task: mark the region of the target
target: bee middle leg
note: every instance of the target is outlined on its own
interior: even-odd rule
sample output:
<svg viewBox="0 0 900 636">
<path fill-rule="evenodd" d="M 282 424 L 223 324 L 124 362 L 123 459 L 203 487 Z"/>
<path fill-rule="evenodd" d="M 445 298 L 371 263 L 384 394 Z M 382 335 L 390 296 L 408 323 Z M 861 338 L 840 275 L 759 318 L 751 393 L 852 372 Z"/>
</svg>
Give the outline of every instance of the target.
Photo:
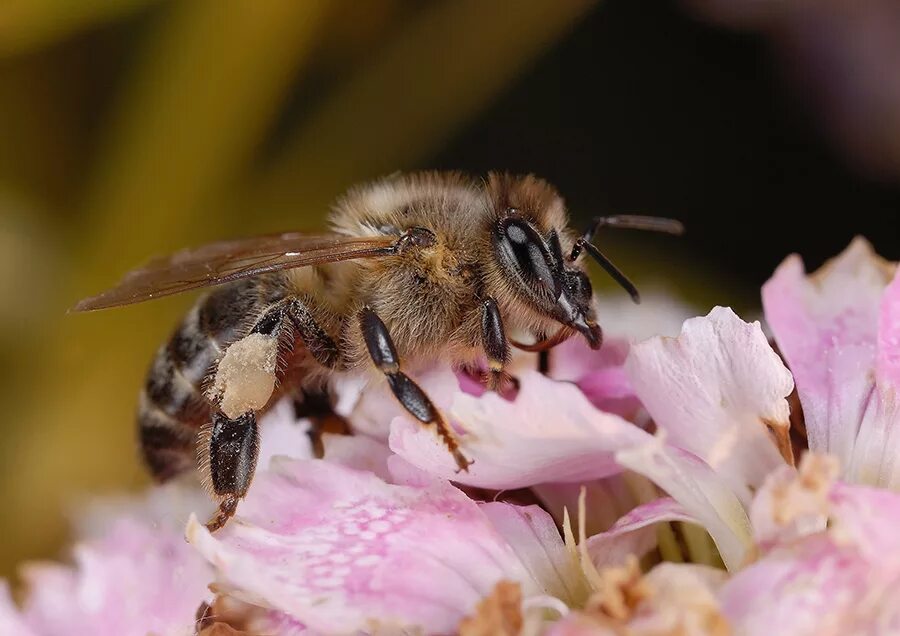
<svg viewBox="0 0 900 636">
<path fill-rule="evenodd" d="M 269 402 L 277 381 L 279 355 L 287 334 L 296 333 L 312 356 L 321 364 L 337 368 L 341 359 L 337 345 L 312 316 L 304 301 L 298 298 L 288 298 L 273 305 L 260 317 L 248 335 L 229 346 L 218 366 L 213 387 L 213 399 L 219 406 L 210 423 L 201 434 L 200 460 L 213 494 L 220 501 L 218 511 L 206 525 L 209 530 L 214 531 L 224 526 L 235 513 L 238 503 L 246 494 L 255 472 L 259 443 L 259 434 L 256 415 Z"/>
<path fill-rule="evenodd" d="M 363 337 L 370 356 L 375 365 L 386 377 L 394 395 L 400 403 L 412 416 L 425 425 L 435 424 L 438 434 L 454 458 L 460 471 L 466 471 L 471 463 L 460 451 L 456 435 L 425 393 L 409 376 L 402 372 L 397 352 L 387 327 L 377 314 L 370 307 L 365 307 L 357 314 Z"/>
</svg>

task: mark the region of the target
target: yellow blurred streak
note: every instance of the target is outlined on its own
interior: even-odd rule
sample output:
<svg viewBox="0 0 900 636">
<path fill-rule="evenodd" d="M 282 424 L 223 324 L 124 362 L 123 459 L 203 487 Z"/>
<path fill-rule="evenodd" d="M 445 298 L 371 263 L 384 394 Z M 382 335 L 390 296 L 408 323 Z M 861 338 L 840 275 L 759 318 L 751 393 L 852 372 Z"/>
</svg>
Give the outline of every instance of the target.
<svg viewBox="0 0 900 636">
<path fill-rule="evenodd" d="M 126 16 L 158 0 L 4 0 L 0 5 L 0 57 L 30 52 L 83 29 Z"/>
<path fill-rule="evenodd" d="M 328 1 L 194 0 L 175 4 L 145 47 L 132 84 L 113 123 L 85 206 L 84 231 L 76 254 L 79 267 L 64 279 L 64 292 L 70 301 L 111 283 L 138 258 L 216 234 L 220 215 L 200 216 L 205 203 L 246 162 L 258 143 L 315 37 Z M 13 458 L 0 469 L 0 495 L 8 511 L 0 550 L 0 572 L 9 571 L 14 559 L 44 554 L 64 532 L 63 505 L 76 493 L 139 483 L 142 472 L 134 450 L 133 408 L 145 365 L 169 330 L 180 303 L 161 302 L 114 312 L 64 318 L 36 349 L 32 368 L 21 370 L 32 375 L 35 395 L 21 397 L 20 412 L 11 414 L 11 433 L 20 435 Z"/>
<path fill-rule="evenodd" d="M 185 235 L 209 224 L 215 233 L 219 214 L 199 215 L 200 205 L 230 177 L 253 150 L 276 111 L 301 58 L 313 41 L 313 36 L 328 4 L 326 0 L 269 0 L 260 3 L 253 0 L 194 0 L 172 5 L 172 13 L 162 33 L 144 53 L 143 66 L 123 106 L 124 116 L 114 126 L 113 138 L 88 201 L 88 225 L 97 232 L 88 238 L 91 260 L 107 272 L 111 265 L 130 265 L 117 259 L 180 245 Z"/>
<path fill-rule="evenodd" d="M 243 208 L 263 211 L 272 228 L 295 225 L 296 214 L 322 214 L 334 196 L 356 181 L 411 166 L 435 150 L 490 103 L 518 75 L 595 4 L 594 0 L 523 0 L 513 3 L 472 0 L 449 0 L 424 9 L 352 79 L 322 104 L 290 141 L 274 168 L 238 202 Z"/>
</svg>

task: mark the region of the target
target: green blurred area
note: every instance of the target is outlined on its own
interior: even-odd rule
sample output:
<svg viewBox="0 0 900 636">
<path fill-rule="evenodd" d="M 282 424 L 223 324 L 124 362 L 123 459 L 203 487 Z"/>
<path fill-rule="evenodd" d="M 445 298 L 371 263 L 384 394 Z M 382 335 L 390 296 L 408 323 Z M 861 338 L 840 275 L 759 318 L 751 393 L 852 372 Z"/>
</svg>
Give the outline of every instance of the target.
<svg viewBox="0 0 900 636">
<path fill-rule="evenodd" d="M 384 173 L 421 166 L 591 9 L 592 0 L 520 0 L 514 3 L 453 0 L 429 2 L 322 0 L 187 0 L 179 2 L 156 0 L 7 0 L 0 4 L 0 396 L 5 407 L 0 430 L 0 493 L 5 509 L 0 521 L 0 575 L 10 575 L 19 561 L 54 555 L 65 536 L 70 508 L 85 493 L 138 488 L 146 479 L 136 455 L 133 421 L 136 394 L 151 355 L 192 300 L 189 296 L 88 315 L 65 315 L 73 301 L 113 284 L 123 272 L 153 255 L 220 238 L 278 230 L 320 228 L 330 201 L 349 185 Z"/>
</svg>

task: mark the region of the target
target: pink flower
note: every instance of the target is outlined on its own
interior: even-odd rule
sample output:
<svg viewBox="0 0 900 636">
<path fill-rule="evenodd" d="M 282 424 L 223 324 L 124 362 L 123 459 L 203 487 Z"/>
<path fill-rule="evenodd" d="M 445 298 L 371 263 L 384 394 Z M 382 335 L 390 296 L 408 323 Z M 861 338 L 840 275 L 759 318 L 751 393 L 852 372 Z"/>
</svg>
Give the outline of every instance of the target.
<svg viewBox="0 0 900 636">
<path fill-rule="evenodd" d="M 462 389 L 449 371 L 431 371 L 420 377 L 423 386 L 438 398 L 461 433 L 464 450 L 474 462 L 466 473 L 461 473 L 430 430 L 425 429 L 397 409 L 391 423 L 390 446 L 395 453 L 429 473 L 467 485 L 495 489 L 525 488 L 542 484 L 581 484 L 620 473 L 623 468 L 615 461 L 615 452 L 647 441 L 647 433 L 626 418 L 641 420 L 640 403 L 624 366 L 631 345 L 625 334 L 630 326 L 643 333 L 655 329 L 670 331 L 683 318 L 683 309 L 659 296 L 652 296 L 643 308 L 656 319 L 648 324 L 629 326 L 618 303 L 608 303 L 608 312 L 621 317 L 604 324 L 607 334 L 603 348 L 597 353 L 575 338 L 552 350 L 550 373 L 546 376 L 537 372 L 534 356 L 519 356 L 511 370 L 519 380 L 520 390 L 513 401 L 492 393 Z"/>
<path fill-rule="evenodd" d="M 766 530 L 761 547 L 762 557 L 739 572 L 724 584 L 719 595 L 722 610 L 736 628 L 736 632 L 750 636 L 872 634 L 895 634 L 900 628 L 900 537 L 895 530 L 900 520 L 900 495 L 887 491 L 832 481 L 836 466 L 833 459 L 809 454 L 805 458 L 798 472 L 786 467 L 771 476 L 754 502 L 754 518 L 759 520 L 756 526 Z"/>
<path fill-rule="evenodd" d="M 895 529 L 900 521 L 900 495 L 884 490 L 835 482 L 836 462 L 831 457 L 807 454 L 798 469 L 783 465 L 767 477 L 751 505 L 756 544 L 753 557 L 730 574 L 694 565 L 663 563 L 642 575 L 633 555 L 620 565 L 602 568 L 596 578 L 595 593 L 581 609 L 550 626 L 547 633 L 553 636 L 601 636 L 623 634 L 642 636 L 675 633 L 697 636 L 839 636 L 855 634 L 886 636 L 900 631 L 900 537 Z M 622 528 L 639 521 L 633 516 L 620 522 Z"/>
<path fill-rule="evenodd" d="M 448 483 L 400 465 L 398 473 L 408 484 L 386 482 L 374 474 L 332 462 L 283 460 L 257 475 L 255 485 L 235 522 L 213 536 L 194 518 L 188 525 L 188 539 L 217 570 L 217 589 L 245 602 L 268 608 L 319 633 L 349 633 L 382 629 L 421 629 L 433 633 L 451 632 L 502 579 L 520 583 L 526 600 L 557 599 L 556 604 L 575 603 L 584 592 L 579 576 L 550 517 L 537 506 L 518 507 L 503 503 L 478 504 Z"/>
<path fill-rule="evenodd" d="M 182 539 L 183 518 L 178 511 L 184 507 L 195 508 L 199 498 L 197 494 L 177 488 L 169 487 L 155 491 L 142 502 L 125 505 L 114 518 L 96 518 L 89 523 L 98 535 L 76 545 L 73 550 L 74 566 L 45 563 L 28 564 L 23 571 L 27 592 L 21 612 L 11 604 L 6 586 L 0 587 L 0 633 L 28 636 L 94 636 L 106 634 L 144 636 L 149 633 L 165 636 L 182 636 L 194 633 L 195 615 L 201 602 L 211 596 L 207 588 L 211 575 L 210 569 Z"/>
<path fill-rule="evenodd" d="M 716 308 L 706 317 L 687 320 L 677 339 L 655 337 L 633 347 L 626 366 L 637 393 L 658 427 L 657 438 L 615 454 L 617 462 L 649 478 L 684 507 L 674 518 L 668 507 L 649 504 L 633 512 L 643 526 L 655 519 L 664 522 L 688 514 L 709 531 L 729 569 L 739 566 L 751 544 L 751 528 L 748 513 L 753 490 L 759 487 L 769 473 L 785 463 L 778 449 L 790 450 L 776 440 L 787 438 L 789 408 L 786 399 L 793 387 L 791 376 L 769 345 L 758 323 L 746 324 L 729 309 Z"/>
<path fill-rule="evenodd" d="M 810 450 L 836 455 L 840 463 L 843 476 L 847 481 L 896 488 L 900 487 L 900 345 L 900 279 L 896 274 L 896 266 L 878 257 L 864 239 L 857 237 L 845 251 L 814 274 L 807 276 L 800 258 L 795 255 L 786 259 L 763 289 L 764 310 L 778 345 L 794 375 L 803 409 Z"/>
</svg>

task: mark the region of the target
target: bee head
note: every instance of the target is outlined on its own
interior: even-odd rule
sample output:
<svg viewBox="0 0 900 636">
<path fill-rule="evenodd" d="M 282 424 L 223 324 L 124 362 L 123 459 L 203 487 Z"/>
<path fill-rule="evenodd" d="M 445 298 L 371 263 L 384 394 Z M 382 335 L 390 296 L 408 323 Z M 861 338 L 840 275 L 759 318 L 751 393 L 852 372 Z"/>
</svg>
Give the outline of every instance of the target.
<svg viewBox="0 0 900 636">
<path fill-rule="evenodd" d="M 593 348 L 599 348 L 602 339 L 593 304 L 593 291 L 589 278 L 579 265 L 566 259 L 561 233 L 566 231 L 566 213 L 561 198 L 549 184 L 533 177 L 515 177 L 491 174 L 488 183 L 488 190 L 491 195 L 495 214 L 491 236 L 491 250 L 505 289 L 543 318 L 557 322 L 582 334 Z"/>
</svg>

